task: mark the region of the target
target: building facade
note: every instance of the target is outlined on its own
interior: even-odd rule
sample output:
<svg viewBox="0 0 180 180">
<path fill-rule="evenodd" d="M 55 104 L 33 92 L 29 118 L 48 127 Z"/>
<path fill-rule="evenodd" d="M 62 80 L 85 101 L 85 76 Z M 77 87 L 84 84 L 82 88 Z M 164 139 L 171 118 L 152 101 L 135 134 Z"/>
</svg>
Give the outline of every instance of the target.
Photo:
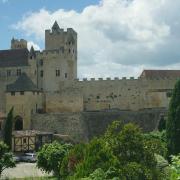
<svg viewBox="0 0 180 180">
<path fill-rule="evenodd" d="M 122 78 L 123 79 L 116 78 L 112 79 L 110 78 L 104 79 L 100 78 L 96 80 L 93 78 L 89 80 L 85 79 L 81 80 L 77 80 L 77 34 L 71 27 L 66 30 L 60 28 L 56 21 L 50 30 L 45 30 L 45 49 L 42 51 L 35 51 L 33 47 L 28 52 L 27 47 L 27 41 L 22 39 L 20 40 L 12 39 L 11 44 L 11 50 L 0 50 L 0 112 L 7 114 L 12 107 L 14 107 L 14 130 L 26 130 L 31 129 L 31 118 L 33 114 L 40 113 L 54 113 L 94 111 L 119 110 L 136 111 L 144 109 L 162 108 L 167 109 L 174 85 L 180 76 L 180 70 L 144 70 L 140 76 L 135 80 L 132 76 L 130 79 Z"/>
</svg>

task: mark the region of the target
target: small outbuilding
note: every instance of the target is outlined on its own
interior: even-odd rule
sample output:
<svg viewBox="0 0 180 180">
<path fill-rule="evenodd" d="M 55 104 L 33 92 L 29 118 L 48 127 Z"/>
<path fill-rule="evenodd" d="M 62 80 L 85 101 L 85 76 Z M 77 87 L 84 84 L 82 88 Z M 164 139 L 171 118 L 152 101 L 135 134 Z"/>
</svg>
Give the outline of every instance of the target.
<svg viewBox="0 0 180 180">
<path fill-rule="evenodd" d="M 23 131 L 13 131 L 12 136 L 12 151 L 18 153 L 28 152 L 32 152 L 36 151 L 45 144 L 48 143 L 52 143 L 53 137 L 53 133 L 49 132 L 44 132 L 32 130 L 27 130 Z"/>
</svg>

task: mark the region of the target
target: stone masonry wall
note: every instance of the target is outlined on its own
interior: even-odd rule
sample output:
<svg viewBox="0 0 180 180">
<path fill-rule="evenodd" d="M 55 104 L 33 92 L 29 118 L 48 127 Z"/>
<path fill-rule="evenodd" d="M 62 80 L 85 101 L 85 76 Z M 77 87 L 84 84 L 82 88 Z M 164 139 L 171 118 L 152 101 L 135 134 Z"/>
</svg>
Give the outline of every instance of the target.
<svg viewBox="0 0 180 180">
<path fill-rule="evenodd" d="M 109 124 L 110 124 L 115 120 L 121 120 L 125 123 L 132 122 L 139 125 L 145 132 L 151 131 L 157 128 L 158 123 L 161 115 L 166 113 L 166 110 L 162 109 L 151 109 L 153 110 L 135 111 L 108 111 L 73 113 L 60 113 L 52 114 L 54 113 L 44 114 L 36 114 L 32 116 L 32 125 L 33 129 L 44 131 L 49 131 L 54 133 L 58 133 L 64 135 L 69 135 L 73 140 L 78 141 L 89 141 L 92 137 L 102 135 L 105 131 Z"/>
</svg>

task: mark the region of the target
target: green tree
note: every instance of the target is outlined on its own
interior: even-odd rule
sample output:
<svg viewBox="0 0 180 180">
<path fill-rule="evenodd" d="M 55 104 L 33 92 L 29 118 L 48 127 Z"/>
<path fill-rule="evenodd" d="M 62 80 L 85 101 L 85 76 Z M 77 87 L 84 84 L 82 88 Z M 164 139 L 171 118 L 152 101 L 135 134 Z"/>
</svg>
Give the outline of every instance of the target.
<svg viewBox="0 0 180 180">
<path fill-rule="evenodd" d="M 73 175 L 76 169 L 77 164 L 78 164 L 83 161 L 85 152 L 87 145 L 82 143 L 78 144 L 76 144 L 65 156 L 62 162 L 61 169 L 60 168 L 60 173 L 64 179 L 66 179 L 68 175 L 69 176 Z"/>
<path fill-rule="evenodd" d="M 4 143 L 8 145 L 11 150 L 12 142 L 12 133 L 13 119 L 13 109 L 12 107 L 8 114 L 5 122 L 4 129 Z"/>
<path fill-rule="evenodd" d="M 68 151 L 72 148 L 72 145 L 68 144 L 61 144 L 54 141 L 53 143 L 49 144 L 45 144 L 38 153 L 37 156 L 37 167 L 48 173 L 53 172 L 55 176 L 59 177 L 61 176 L 60 171 L 61 166 L 63 159 Z"/>
<path fill-rule="evenodd" d="M 15 163 L 13 159 L 13 156 L 8 147 L 8 146 L 1 141 L 0 142 L 0 177 L 2 173 L 6 168 L 10 168 L 15 167 Z"/>
<path fill-rule="evenodd" d="M 174 180 L 179 180 L 180 178 L 180 154 L 176 156 L 172 156 L 172 163 L 170 167 L 171 169 L 171 178 L 169 179 Z"/>
<path fill-rule="evenodd" d="M 179 153 L 180 153 L 180 145 L 179 141 L 180 137 L 180 80 L 178 80 L 173 91 L 173 93 L 172 98 L 170 102 L 169 109 L 168 117 L 166 125 L 167 138 L 168 154 L 171 155 L 171 154 L 175 155 Z"/>
<path fill-rule="evenodd" d="M 80 178 L 89 176 L 95 170 L 99 168 L 100 168 L 105 171 L 106 171 L 112 166 L 116 166 L 118 163 L 117 158 L 114 156 L 112 151 L 111 150 L 111 149 L 102 138 L 94 138 L 87 146 L 85 150 L 84 155 L 83 161 L 78 164 L 77 163 L 76 170 L 74 175 L 74 179 L 78 179 Z"/>
</svg>

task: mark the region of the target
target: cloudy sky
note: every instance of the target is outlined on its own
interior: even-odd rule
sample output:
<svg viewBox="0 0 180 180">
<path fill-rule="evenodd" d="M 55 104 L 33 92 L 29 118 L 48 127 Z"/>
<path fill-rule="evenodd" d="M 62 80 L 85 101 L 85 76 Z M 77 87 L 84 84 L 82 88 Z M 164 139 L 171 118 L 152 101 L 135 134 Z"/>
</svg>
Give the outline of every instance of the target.
<svg viewBox="0 0 180 180">
<path fill-rule="evenodd" d="M 61 28 L 73 27 L 78 33 L 78 75 L 80 78 L 85 77 L 114 77 L 133 76 L 137 77 L 143 69 L 180 69 L 180 15 L 179 11 L 180 7 L 180 0 L 92 0 L 35 0 L 0 0 L 0 49 L 8 49 L 10 45 L 10 41 L 13 36 L 16 38 L 23 38 L 28 40 L 29 44 L 33 44 L 36 49 L 44 49 L 44 30 L 50 28 L 55 20 L 57 20 Z"/>
</svg>

